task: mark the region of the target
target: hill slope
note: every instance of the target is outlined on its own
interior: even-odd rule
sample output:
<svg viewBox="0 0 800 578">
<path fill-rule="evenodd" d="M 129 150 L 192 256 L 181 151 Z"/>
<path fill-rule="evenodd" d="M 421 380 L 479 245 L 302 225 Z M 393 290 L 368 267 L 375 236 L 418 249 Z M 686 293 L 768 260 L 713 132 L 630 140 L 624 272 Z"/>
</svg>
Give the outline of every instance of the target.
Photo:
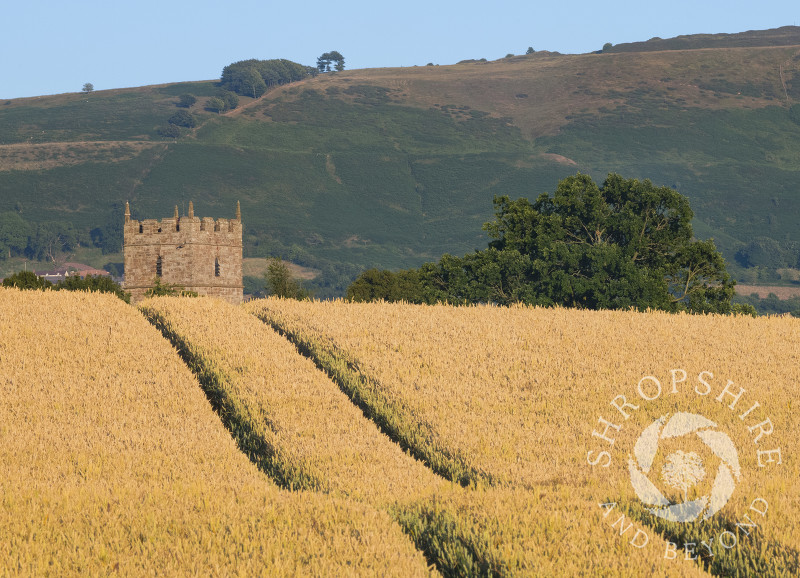
<svg viewBox="0 0 800 578">
<path fill-rule="evenodd" d="M 322 271 L 323 295 L 363 267 L 408 267 L 450 253 L 461 254 L 486 245 L 480 225 L 492 217 L 492 197 L 497 194 L 532 197 L 554 189 L 558 180 L 579 170 L 601 180 L 610 171 L 674 187 L 691 199 L 698 237 L 713 236 L 741 279 L 757 281 L 756 269 L 738 268 L 734 258 L 739 249 L 742 265 L 761 265 L 763 271 L 796 266 L 800 200 L 797 188 L 800 151 L 800 38 L 797 27 L 747 33 L 728 39 L 696 37 L 615 47 L 603 54 L 564 55 L 544 52 L 492 61 L 466 61 L 457 65 L 344 71 L 280 87 L 255 100 L 242 97 L 239 109 L 219 116 L 202 108 L 217 89 L 212 81 L 15 100 L 0 105 L 0 213 L 15 211 L 32 223 L 66 219 L 84 232 L 117 220 L 127 199 L 136 218 L 164 217 L 193 200 L 198 215 L 229 216 L 240 199 L 245 227 L 245 255 L 255 257 L 277 254 Z M 199 100 L 191 109 L 199 125 L 176 140 L 159 137 L 157 130 L 176 110 L 177 96 L 192 92 Z M 781 246 L 779 264 L 758 256 L 746 246 L 762 236 Z"/>
</svg>

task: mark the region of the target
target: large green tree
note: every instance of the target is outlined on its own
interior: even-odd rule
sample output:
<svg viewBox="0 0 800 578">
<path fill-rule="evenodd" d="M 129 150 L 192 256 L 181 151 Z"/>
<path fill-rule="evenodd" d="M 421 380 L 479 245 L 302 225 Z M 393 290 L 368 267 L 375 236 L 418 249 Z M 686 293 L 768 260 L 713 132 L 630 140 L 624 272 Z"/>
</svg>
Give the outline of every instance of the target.
<svg viewBox="0 0 800 578">
<path fill-rule="evenodd" d="M 515 250 L 531 259 L 530 280 L 536 287 L 536 302 L 592 308 L 648 307 L 670 310 L 729 312 L 734 284 L 726 270 L 724 261 L 711 240 L 694 240 L 691 224 L 693 214 L 687 198 L 670 188 L 656 186 L 648 180 L 626 179 L 611 173 L 600 188 L 589 176 L 578 174 L 561 181 L 553 195 L 542 194 L 532 203 L 523 198 L 513 201 L 507 197 L 495 198 L 495 220 L 483 226 L 493 239 L 489 246 L 500 251 Z"/>
<path fill-rule="evenodd" d="M 517 302 L 597 309 L 653 308 L 674 311 L 729 313 L 734 292 L 734 282 L 727 273 L 724 260 L 711 241 L 694 240 L 691 224 L 693 214 L 687 198 L 670 188 L 656 186 L 648 180 L 626 179 L 611 173 L 600 188 L 588 175 L 577 174 L 561 181 L 553 194 L 543 193 L 533 203 L 524 198 L 513 200 L 507 196 L 495 197 L 495 219 L 483 226 L 492 239 L 488 248 L 460 258 L 445 254 L 439 262 L 425 264 L 418 271 L 419 284 L 400 298 L 422 302 L 444 301 L 454 303 L 486 302 L 508 304 Z M 391 300 L 391 292 L 380 292 L 393 285 L 384 277 L 374 293 Z M 356 299 L 370 294 L 363 277 L 357 280 L 359 291 L 350 296 Z"/>
</svg>

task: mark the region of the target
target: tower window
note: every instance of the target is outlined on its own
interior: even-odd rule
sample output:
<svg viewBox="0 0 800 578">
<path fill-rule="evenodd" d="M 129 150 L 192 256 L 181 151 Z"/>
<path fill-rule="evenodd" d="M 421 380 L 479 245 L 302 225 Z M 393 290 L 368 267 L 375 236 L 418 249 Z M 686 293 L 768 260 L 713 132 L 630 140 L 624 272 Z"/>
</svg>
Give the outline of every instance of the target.
<svg viewBox="0 0 800 578">
<path fill-rule="evenodd" d="M 220 277 L 221 269 L 220 263 L 218 258 L 216 258 L 215 261 L 214 273 L 215 277 Z"/>
<path fill-rule="evenodd" d="M 158 256 L 156 262 L 156 274 L 158 277 L 162 277 L 162 264 L 163 264 L 161 256 Z"/>
</svg>

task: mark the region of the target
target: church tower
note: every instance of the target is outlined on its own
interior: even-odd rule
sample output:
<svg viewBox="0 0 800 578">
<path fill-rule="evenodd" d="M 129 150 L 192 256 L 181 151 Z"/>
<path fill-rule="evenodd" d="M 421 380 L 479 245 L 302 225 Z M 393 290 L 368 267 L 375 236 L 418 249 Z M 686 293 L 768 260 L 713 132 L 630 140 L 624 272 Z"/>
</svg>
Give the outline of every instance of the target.
<svg viewBox="0 0 800 578">
<path fill-rule="evenodd" d="M 125 276 L 124 289 L 131 293 L 131 302 L 135 303 L 145 298 L 146 291 L 153 287 L 155 279 L 160 279 L 163 283 L 180 285 L 201 295 L 215 296 L 235 304 L 241 303 L 243 299 L 242 266 L 242 236 L 241 209 L 238 201 L 235 219 L 198 218 L 194 216 L 193 202 L 189 203 L 188 216 L 180 217 L 176 205 L 173 217 L 160 220 L 150 219 L 140 221 L 131 219 L 130 206 L 126 201 L 124 220 L 124 268 Z"/>
</svg>

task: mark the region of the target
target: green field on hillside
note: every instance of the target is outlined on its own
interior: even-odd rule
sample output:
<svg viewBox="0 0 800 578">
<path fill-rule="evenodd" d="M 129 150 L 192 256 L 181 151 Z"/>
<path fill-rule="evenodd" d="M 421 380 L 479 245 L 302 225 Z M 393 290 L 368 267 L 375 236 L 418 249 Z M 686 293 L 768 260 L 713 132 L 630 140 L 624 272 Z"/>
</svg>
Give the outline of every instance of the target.
<svg viewBox="0 0 800 578">
<path fill-rule="evenodd" d="M 176 204 L 184 215 L 190 199 L 201 216 L 229 217 L 240 200 L 245 228 L 245 257 L 279 256 L 319 270 L 320 297 L 341 292 L 348 279 L 366 267 L 397 268 L 417 266 L 446 252 L 459 255 L 487 245 L 481 224 L 492 219 L 492 196 L 531 197 L 554 190 L 560 179 L 580 171 L 600 181 L 611 171 L 673 187 L 691 199 L 697 236 L 715 238 L 735 276 L 750 282 L 782 282 L 777 269 L 798 267 L 800 124 L 800 41 L 792 45 L 794 27 L 749 35 L 676 41 L 666 50 L 621 46 L 602 54 L 566 55 L 544 52 L 487 62 L 466 62 L 457 65 L 347 71 L 327 74 L 272 89 L 259 99 L 241 97 L 239 107 L 222 115 L 203 108 L 219 87 L 209 81 L 14 100 L 0 103 L 0 213 L 17 213 L 33 226 L 48 221 L 68 223 L 83 232 L 85 245 L 91 229 L 113 226 L 125 201 L 130 201 L 135 218 L 168 218 Z M 195 94 L 198 102 L 189 110 L 198 124 L 174 139 L 158 133 L 177 108 L 178 95 Z M 760 238 L 781 245 L 781 265 L 740 253 Z"/>
</svg>

